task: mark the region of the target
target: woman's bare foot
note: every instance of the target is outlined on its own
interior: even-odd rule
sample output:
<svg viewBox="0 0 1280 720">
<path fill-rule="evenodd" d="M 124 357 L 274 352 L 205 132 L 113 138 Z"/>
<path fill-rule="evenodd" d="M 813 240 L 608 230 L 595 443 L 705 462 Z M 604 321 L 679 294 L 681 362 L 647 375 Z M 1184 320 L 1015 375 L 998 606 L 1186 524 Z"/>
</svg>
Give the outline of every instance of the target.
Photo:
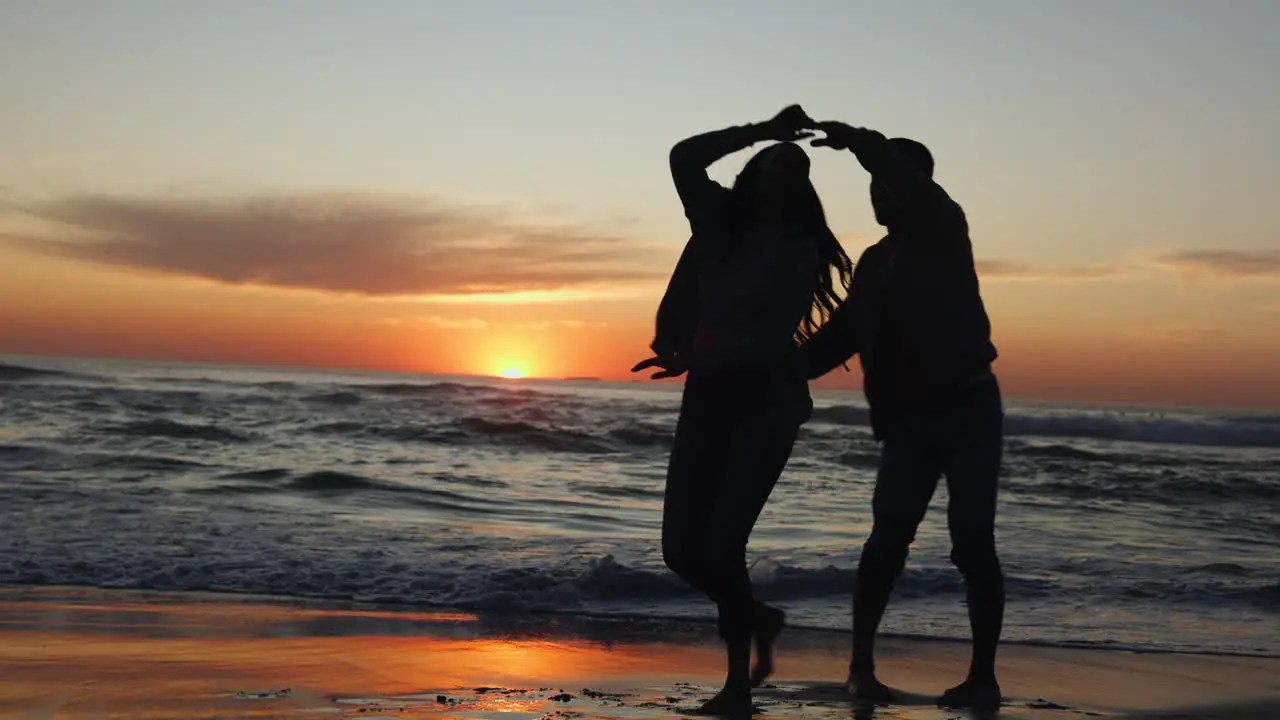
<svg viewBox="0 0 1280 720">
<path fill-rule="evenodd" d="M 740 688 L 727 686 L 716 695 L 707 701 L 693 712 L 700 715 L 730 716 L 735 718 L 742 717 L 749 717 L 755 713 L 756 709 L 752 702 L 751 690 L 749 686 Z"/>
<path fill-rule="evenodd" d="M 876 703 L 891 703 L 896 699 L 892 690 L 881 682 L 872 674 L 855 675 L 851 673 L 847 681 L 847 687 L 850 695 L 859 700 Z"/>
<path fill-rule="evenodd" d="M 1001 691 L 995 679 L 981 680 L 970 678 L 959 685 L 948 690 L 938 699 L 938 706 L 956 709 L 972 709 L 982 711 L 988 711 L 998 709 L 1002 701 Z"/>
<path fill-rule="evenodd" d="M 755 637 L 757 659 L 755 667 L 751 671 L 750 680 L 752 687 L 759 687 L 773 671 L 773 649 L 775 641 L 785 625 L 785 614 L 782 610 L 768 606 L 761 605 L 762 610 L 756 620 Z"/>
</svg>

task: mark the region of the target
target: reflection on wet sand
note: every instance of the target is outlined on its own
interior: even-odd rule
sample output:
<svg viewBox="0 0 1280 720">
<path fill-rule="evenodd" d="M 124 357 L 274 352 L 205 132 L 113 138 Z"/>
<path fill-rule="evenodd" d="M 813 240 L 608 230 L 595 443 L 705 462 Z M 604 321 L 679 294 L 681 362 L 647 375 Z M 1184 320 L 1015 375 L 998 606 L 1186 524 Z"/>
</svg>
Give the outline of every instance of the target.
<svg viewBox="0 0 1280 720">
<path fill-rule="evenodd" d="M 0 604 L 0 667 L 0 714 L 10 716 L 16 709 L 33 717 L 90 717 L 127 708 L 129 717 L 254 717 L 257 713 L 333 705 L 328 698 L 413 695 L 431 687 L 432 692 L 470 691 L 478 687 L 541 687 L 585 678 L 602 684 L 621 678 L 669 682 L 681 678 L 680 669 L 705 666 L 715 649 L 650 643 L 605 644 L 585 639 L 544 640 L 506 633 L 488 637 L 475 616 L 452 613 L 404 613 L 368 610 L 317 610 L 248 603 L 181 604 L 167 603 L 109 604 L 31 601 Z"/>
<path fill-rule="evenodd" d="M 500 617 L 277 602 L 254 599 L 109 591 L 0 589 L 0 717 L 28 719 L 101 718 L 268 718 L 396 716 L 480 720 L 551 718 L 664 718 L 695 707 L 718 687 L 723 662 L 712 625 L 597 621 L 549 616 Z M 1001 652 L 1001 674 L 1010 703 L 999 715 L 1006 720 L 1080 719 L 1092 715 L 1116 717 L 1135 710 L 1183 708 L 1184 718 L 1280 718 L 1274 698 L 1280 697 L 1280 663 L 1277 659 L 1150 654 L 1010 645 Z M 966 644 L 886 638 L 882 643 L 884 679 L 905 692 L 893 707 L 860 707 L 850 701 L 841 684 L 847 659 L 848 635 L 792 630 L 784 635 L 777 680 L 756 694 L 757 705 L 768 714 L 851 720 L 939 720 L 974 716 L 936 708 L 932 698 L 959 675 L 968 657 Z M 1195 705 L 1253 698 L 1250 704 L 1206 710 Z"/>
</svg>

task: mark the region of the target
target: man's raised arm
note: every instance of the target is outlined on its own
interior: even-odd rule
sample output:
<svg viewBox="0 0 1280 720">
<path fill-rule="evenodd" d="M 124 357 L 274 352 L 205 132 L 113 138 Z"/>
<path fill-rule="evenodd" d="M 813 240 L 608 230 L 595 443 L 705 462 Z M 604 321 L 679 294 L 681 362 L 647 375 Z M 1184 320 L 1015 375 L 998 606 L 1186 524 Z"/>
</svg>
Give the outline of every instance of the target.
<svg viewBox="0 0 1280 720">
<path fill-rule="evenodd" d="M 959 208 L 941 186 L 934 181 L 931 174 L 903 154 L 897 143 L 877 131 L 853 126 L 840 122 L 828 121 L 817 123 L 818 128 L 826 133 L 826 137 L 813 140 L 810 145 L 850 150 L 874 179 L 882 183 L 899 203 L 918 217 L 935 217 L 938 211 L 959 211 Z"/>
</svg>

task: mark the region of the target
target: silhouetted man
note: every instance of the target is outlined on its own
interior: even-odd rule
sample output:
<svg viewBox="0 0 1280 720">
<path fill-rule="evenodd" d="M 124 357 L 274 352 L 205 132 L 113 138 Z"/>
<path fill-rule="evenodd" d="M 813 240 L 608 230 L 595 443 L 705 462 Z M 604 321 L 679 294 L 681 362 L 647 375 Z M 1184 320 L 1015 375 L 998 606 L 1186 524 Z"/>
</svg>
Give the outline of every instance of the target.
<svg viewBox="0 0 1280 720">
<path fill-rule="evenodd" d="M 993 540 L 998 478 L 1001 461 L 1003 412 L 1000 391 L 990 365 L 998 355 L 990 339 L 990 325 L 980 293 L 964 211 L 932 180 L 933 158 L 924 144 L 834 122 L 817 123 L 826 135 L 811 144 L 851 151 L 871 174 L 870 194 L 877 221 L 888 229 L 887 236 L 865 250 L 857 264 L 848 299 L 831 319 L 806 345 L 810 379 L 822 376 L 857 353 L 861 360 L 874 437 L 883 444 L 873 502 L 874 527 L 860 557 L 853 609 L 853 651 L 849 679 L 850 691 L 861 699 L 891 701 L 893 693 L 876 678 L 873 654 L 874 640 L 894 582 L 905 566 L 908 550 L 941 476 L 948 482 L 948 523 L 952 544 L 951 560 L 965 577 L 974 651 L 967 679 L 938 699 L 946 707 L 998 707 L 1001 698 L 994 667 L 1005 601 L 1003 576 Z"/>
</svg>

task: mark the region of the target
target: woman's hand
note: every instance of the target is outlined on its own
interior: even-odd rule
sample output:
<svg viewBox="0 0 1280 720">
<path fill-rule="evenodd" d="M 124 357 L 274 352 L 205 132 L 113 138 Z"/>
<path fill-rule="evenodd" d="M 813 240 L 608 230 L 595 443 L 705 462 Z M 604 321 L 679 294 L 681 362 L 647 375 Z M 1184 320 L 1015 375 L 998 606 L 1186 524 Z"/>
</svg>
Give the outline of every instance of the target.
<svg viewBox="0 0 1280 720">
<path fill-rule="evenodd" d="M 655 356 L 637 363 L 630 371 L 634 373 L 654 367 L 660 368 L 660 371 L 651 376 L 651 379 L 663 379 L 678 376 L 686 372 L 688 368 L 678 359 L 668 356 Z"/>
<path fill-rule="evenodd" d="M 784 142 L 789 141 L 796 141 L 812 137 L 814 133 L 809 131 L 817 125 L 797 103 L 785 108 L 772 118 L 760 125 L 766 133 L 766 139 Z"/>
</svg>

